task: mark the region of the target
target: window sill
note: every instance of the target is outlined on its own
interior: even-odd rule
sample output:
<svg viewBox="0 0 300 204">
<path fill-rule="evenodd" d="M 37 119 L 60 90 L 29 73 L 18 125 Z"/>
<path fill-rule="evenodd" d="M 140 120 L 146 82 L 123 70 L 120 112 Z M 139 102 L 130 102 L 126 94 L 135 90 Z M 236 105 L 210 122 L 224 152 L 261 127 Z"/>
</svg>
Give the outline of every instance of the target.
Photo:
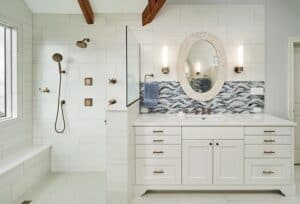
<svg viewBox="0 0 300 204">
<path fill-rule="evenodd" d="M 5 119 L 0 119 L 0 128 L 2 128 L 10 126 L 17 123 L 19 119 L 17 118 L 3 118 Z"/>
</svg>

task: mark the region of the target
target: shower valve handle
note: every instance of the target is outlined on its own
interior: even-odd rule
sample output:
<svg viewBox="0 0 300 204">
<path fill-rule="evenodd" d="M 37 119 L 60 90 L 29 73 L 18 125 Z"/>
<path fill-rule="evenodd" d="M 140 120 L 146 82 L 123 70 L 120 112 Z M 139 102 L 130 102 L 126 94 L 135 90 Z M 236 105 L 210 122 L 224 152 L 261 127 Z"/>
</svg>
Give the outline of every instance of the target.
<svg viewBox="0 0 300 204">
<path fill-rule="evenodd" d="M 109 100 L 109 105 L 112 105 L 117 103 L 116 99 L 113 99 Z"/>
<path fill-rule="evenodd" d="M 112 84 L 116 84 L 117 83 L 117 79 L 115 78 L 111 78 L 110 80 L 109 78 L 109 83 Z"/>
</svg>

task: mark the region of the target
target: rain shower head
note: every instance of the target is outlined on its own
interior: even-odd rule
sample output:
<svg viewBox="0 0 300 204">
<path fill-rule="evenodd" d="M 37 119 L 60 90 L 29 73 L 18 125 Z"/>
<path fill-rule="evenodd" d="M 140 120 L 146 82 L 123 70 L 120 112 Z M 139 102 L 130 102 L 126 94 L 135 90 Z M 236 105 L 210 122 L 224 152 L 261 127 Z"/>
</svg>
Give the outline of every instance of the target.
<svg viewBox="0 0 300 204">
<path fill-rule="evenodd" d="M 76 46 L 80 48 L 87 48 L 87 42 L 90 42 L 90 39 L 88 38 L 84 38 L 83 40 L 79 41 L 76 42 Z"/>
<path fill-rule="evenodd" d="M 61 54 L 57 53 L 55 53 L 52 57 L 52 59 L 56 62 L 60 63 L 63 59 L 63 56 Z"/>
</svg>

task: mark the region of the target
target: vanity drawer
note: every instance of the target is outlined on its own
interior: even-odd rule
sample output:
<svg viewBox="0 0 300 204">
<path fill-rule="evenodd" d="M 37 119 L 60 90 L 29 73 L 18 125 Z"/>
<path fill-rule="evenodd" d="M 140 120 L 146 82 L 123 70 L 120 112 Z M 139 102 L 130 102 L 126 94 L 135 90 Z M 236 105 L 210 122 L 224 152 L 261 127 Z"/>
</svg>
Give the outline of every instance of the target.
<svg viewBox="0 0 300 204">
<path fill-rule="evenodd" d="M 246 136 L 245 139 L 245 144 L 261 144 L 268 145 L 285 144 L 291 144 L 291 137 L 289 136 Z"/>
<path fill-rule="evenodd" d="M 181 182 L 181 160 L 179 159 L 137 159 L 136 162 L 136 184 L 164 184 L 169 185 L 180 184 Z"/>
<path fill-rule="evenodd" d="M 181 145 L 136 145 L 136 158 L 181 158 Z"/>
<path fill-rule="evenodd" d="M 292 129 L 289 127 L 246 127 L 245 130 L 245 135 L 259 135 L 257 136 L 264 135 L 291 135 L 292 133 Z"/>
<path fill-rule="evenodd" d="M 287 184 L 291 183 L 291 161 L 288 159 L 276 159 L 272 160 L 268 159 L 246 159 L 245 164 L 246 169 L 245 173 L 246 179 L 245 177 L 246 184 L 263 184 L 261 185 L 270 184 Z"/>
<path fill-rule="evenodd" d="M 246 145 L 245 150 L 245 156 L 248 158 L 290 158 L 291 156 L 291 146 L 289 145 Z"/>
<path fill-rule="evenodd" d="M 163 145 L 161 144 L 170 145 L 176 144 L 180 145 L 181 143 L 181 137 L 179 136 L 136 136 L 136 144 L 142 144 L 159 145 Z"/>
<path fill-rule="evenodd" d="M 170 135 L 181 135 L 181 127 L 136 127 L 135 130 L 135 134 L 138 135 Z"/>
<path fill-rule="evenodd" d="M 183 127 L 182 129 L 182 133 L 183 139 L 193 140 L 198 139 L 243 139 L 244 137 L 244 132 L 242 127 Z"/>
</svg>

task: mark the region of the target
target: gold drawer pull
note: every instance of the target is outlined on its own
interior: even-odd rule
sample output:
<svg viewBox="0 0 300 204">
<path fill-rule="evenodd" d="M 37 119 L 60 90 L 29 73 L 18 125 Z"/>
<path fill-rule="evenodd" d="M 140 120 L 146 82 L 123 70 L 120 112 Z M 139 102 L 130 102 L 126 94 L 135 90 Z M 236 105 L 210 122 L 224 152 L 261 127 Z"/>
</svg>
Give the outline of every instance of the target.
<svg viewBox="0 0 300 204">
<path fill-rule="evenodd" d="M 265 139 L 264 142 L 272 143 L 277 141 L 271 139 L 269 140 Z"/>
<path fill-rule="evenodd" d="M 276 152 L 272 151 L 264 151 L 264 154 L 274 154 Z"/>
<path fill-rule="evenodd" d="M 153 140 L 153 142 L 164 142 L 164 140 L 162 140 L 156 139 L 158 140 Z"/>
<path fill-rule="evenodd" d="M 265 171 L 264 169 L 263 174 L 274 174 L 276 172 L 270 171 Z"/>
<path fill-rule="evenodd" d="M 156 133 L 163 133 L 165 131 L 161 130 L 154 130 L 151 132 Z"/>
<path fill-rule="evenodd" d="M 153 154 L 163 154 L 165 152 L 163 151 L 153 151 Z"/>
<path fill-rule="evenodd" d="M 264 130 L 264 133 L 275 133 L 277 131 L 273 130 Z"/>
<path fill-rule="evenodd" d="M 162 170 L 156 170 L 152 172 L 155 174 L 162 174 L 166 173 Z"/>
</svg>

